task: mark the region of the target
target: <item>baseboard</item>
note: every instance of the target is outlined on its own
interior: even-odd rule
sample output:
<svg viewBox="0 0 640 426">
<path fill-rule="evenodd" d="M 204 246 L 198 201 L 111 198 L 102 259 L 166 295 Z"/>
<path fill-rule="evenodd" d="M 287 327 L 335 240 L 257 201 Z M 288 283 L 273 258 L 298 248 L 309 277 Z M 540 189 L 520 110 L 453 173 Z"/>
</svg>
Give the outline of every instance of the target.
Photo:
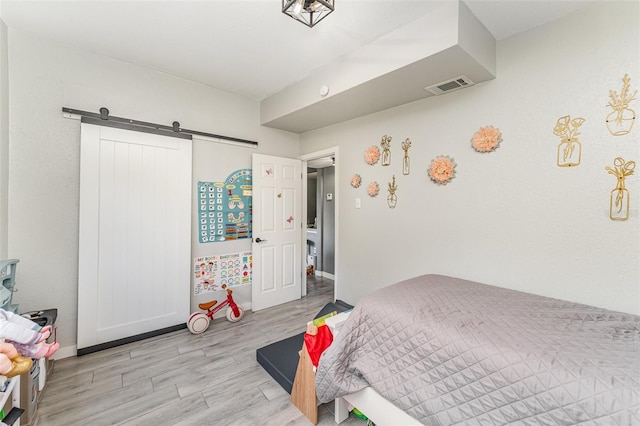
<svg viewBox="0 0 640 426">
<path fill-rule="evenodd" d="M 316 270 L 315 273 L 316 276 L 319 276 L 331 279 L 331 280 L 335 280 L 335 275 L 327 272 L 321 271 Z"/>
<path fill-rule="evenodd" d="M 77 356 L 77 345 L 71 345 L 73 346 L 68 346 L 59 348 L 52 357 L 52 359 L 57 360 Z"/>
</svg>

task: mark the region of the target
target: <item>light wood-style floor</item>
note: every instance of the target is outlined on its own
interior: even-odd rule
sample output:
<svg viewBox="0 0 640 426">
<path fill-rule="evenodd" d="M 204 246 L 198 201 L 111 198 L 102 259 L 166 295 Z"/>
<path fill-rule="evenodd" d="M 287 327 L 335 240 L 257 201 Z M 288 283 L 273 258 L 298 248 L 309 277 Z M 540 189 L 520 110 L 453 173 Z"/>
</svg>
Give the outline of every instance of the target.
<svg viewBox="0 0 640 426">
<path fill-rule="evenodd" d="M 256 349 L 304 331 L 307 321 L 311 320 L 325 304 L 333 300 L 333 280 L 317 277 L 308 283 L 308 296 L 300 300 L 254 313 L 248 311 L 239 323 L 230 323 L 224 318 L 216 319 L 205 333 L 193 336 L 186 329 L 80 357 L 68 358 L 56 361 L 41 399 L 34 424 L 38 426 L 109 425 L 308 425 L 312 424 L 290 403 L 289 394 L 256 362 Z M 319 425 L 333 425 L 332 403 L 319 406 Z M 344 424 L 366 424 L 363 420 L 351 415 Z"/>
</svg>

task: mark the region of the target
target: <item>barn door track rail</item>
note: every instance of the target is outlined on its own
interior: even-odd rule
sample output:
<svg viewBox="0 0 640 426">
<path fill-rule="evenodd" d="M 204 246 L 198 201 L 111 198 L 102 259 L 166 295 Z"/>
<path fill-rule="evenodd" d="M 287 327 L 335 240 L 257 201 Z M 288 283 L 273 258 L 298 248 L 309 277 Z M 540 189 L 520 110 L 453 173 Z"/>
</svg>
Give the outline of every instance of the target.
<svg viewBox="0 0 640 426">
<path fill-rule="evenodd" d="M 198 131 L 181 128 L 179 121 L 174 121 L 171 126 L 112 116 L 106 107 L 101 107 L 98 113 L 79 110 L 66 107 L 62 107 L 62 111 L 65 118 L 78 119 L 85 123 L 120 128 L 124 129 L 187 139 L 197 139 L 243 146 L 254 148 L 258 148 L 258 142 L 244 139 Z"/>
</svg>

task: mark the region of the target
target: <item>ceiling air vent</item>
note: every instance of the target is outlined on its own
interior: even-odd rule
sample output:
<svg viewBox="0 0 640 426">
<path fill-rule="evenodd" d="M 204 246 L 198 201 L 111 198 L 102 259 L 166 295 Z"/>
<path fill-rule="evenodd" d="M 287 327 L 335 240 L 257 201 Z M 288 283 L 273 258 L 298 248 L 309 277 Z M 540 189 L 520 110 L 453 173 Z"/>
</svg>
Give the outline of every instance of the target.
<svg viewBox="0 0 640 426">
<path fill-rule="evenodd" d="M 438 95 L 473 85 L 475 84 L 467 77 L 463 75 L 456 78 L 439 83 L 425 88 L 428 91 L 436 95 Z"/>
</svg>

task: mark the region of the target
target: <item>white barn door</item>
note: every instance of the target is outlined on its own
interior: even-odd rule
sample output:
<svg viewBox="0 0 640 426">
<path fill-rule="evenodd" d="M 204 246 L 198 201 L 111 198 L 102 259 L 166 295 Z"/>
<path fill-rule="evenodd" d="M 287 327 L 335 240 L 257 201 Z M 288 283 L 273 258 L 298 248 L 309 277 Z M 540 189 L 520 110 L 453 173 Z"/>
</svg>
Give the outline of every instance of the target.
<svg viewBox="0 0 640 426">
<path fill-rule="evenodd" d="M 192 144 L 189 140 L 81 123 L 81 142 L 78 319 L 78 349 L 85 348 L 181 324 L 188 319 L 190 307 L 191 178 L 192 156 Z"/>
<path fill-rule="evenodd" d="M 303 223 L 301 197 L 302 187 L 301 160 L 256 154 L 252 155 L 252 185 L 253 203 L 252 230 L 253 240 L 252 249 L 254 270 L 252 288 L 252 310 L 259 310 L 301 298 L 302 265 L 301 252 L 302 227 Z"/>
</svg>

